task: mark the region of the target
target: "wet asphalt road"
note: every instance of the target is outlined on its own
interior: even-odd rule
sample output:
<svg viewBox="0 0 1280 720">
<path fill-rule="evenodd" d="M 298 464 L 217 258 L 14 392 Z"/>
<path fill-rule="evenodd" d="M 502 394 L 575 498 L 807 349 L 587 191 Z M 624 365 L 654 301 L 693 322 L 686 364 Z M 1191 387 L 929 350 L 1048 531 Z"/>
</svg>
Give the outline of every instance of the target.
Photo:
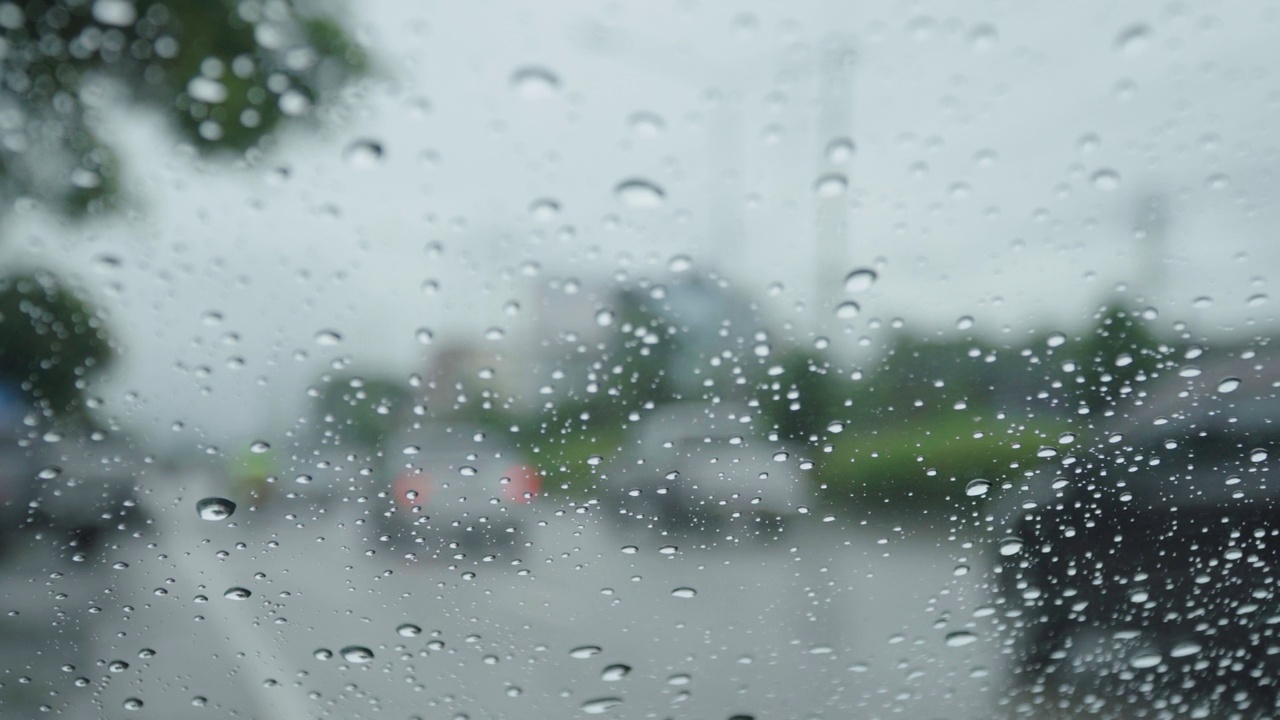
<svg viewBox="0 0 1280 720">
<path fill-rule="evenodd" d="M 337 502 L 321 514 L 300 499 L 217 523 L 198 519 L 195 501 L 215 491 L 209 478 L 158 479 L 143 499 L 155 521 L 137 537 L 118 535 L 97 552 L 78 559 L 55 538 L 33 538 L 5 560 L 0 595 L 0 715 L 19 718 L 55 712 L 65 717 L 239 717 L 281 720 L 300 718 L 534 718 L 595 716 L 625 718 L 990 718 L 1003 689 L 998 612 L 990 615 L 984 552 L 938 529 L 912 531 L 809 517 L 770 542 L 714 536 L 664 537 L 610 522 L 598 508 L 578 513 L 572 504 L 547 501 L 516 548 L 415 561 L 380 538 L 364 504 Z M 957 647 L 954 633 L 971 633 L 975 640 Z M 250 592 L 243 600 L 224 596 L 233 587 Z"/>
</svg>

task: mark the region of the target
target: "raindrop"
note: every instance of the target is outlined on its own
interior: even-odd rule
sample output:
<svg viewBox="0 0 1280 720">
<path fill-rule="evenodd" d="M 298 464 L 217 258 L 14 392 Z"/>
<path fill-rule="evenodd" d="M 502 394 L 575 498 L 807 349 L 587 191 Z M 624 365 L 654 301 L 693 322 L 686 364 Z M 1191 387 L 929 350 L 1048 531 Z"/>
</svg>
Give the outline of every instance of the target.
<svg viewBox="0 0 1280 720">
<path fill-rule="evenodd" d="M 1069 432 L 1065 432 L 1060 435 L 1058 439 L 1059 443 L 1064 444 L 1069 444 L 1074 443 L 1076 439 L 1076 434 Z"/>
<path fill-rule="evenodd" d="M 548 222 L 555 219 L 560 214 L 560 207 L 559 203 L 552 199 L 546 198 L 535 200 L 530 206 L 529 211 L 534 220 L 540 222 Z"/>
<path fill-rule="evenodd" d="M 669 271 L 676 273 L 686 272 L 692 268 L 693 264 L 693 259 L 686 255 L 676 255 L 671 258 L 668 263 L 668 267 Z"/>
<path fill-rule="evenodd" d="M 252 595 L 251 591 L 245 588 L 236 586 L 238 587 L 231 587 L 224 592 L 224 597 L 233 600 L 244 600 L 248 598 Z"/>
<path fill-rule="evenodd" d="M 1260 448 L 1252 450 L 1249 457 L 1252 462 L 1262 462 L 1268 458 L 1268 451 Z"/>
<path fill-rule="evenodd" d="M 53 480 L 60 476 L 62 471 L 61 468 L 54 466 L 49 466 L 39 471 L 37 477 L 42 480 Z"/>
<path fill-rule="evenodd" d="M 972 328 L 974 324 L 974 318 L 966 315 L 959 318 L 956 323 L 957 330 L 966 330 Z"/>
<path fill-rule="evenodd" d="M 595 321 L 598 326 L 605 327 L 611 326 L 614 322 L 614 313 L 607 309 L 600 309 L 595 315 Z"/>
<path fill-rule="evenodd" d="M 983 24 L 974 27 L 968 34 L 968 38 L 970 45 L 975 51 L 982 52 L 986 52 L 994 48 L 998 40 L 998 32 L 994 26 L 987 24 Z"/>
<path fill-rule="evenodd" d="M 143 700 L 136 698 L 129 698 L 123 701 L 123 707 L 127 710 L 140 710 L 144 705 Z"/>
<path fill-rule="evenodd" d="M 848 184 L 846 176 L 839 173 L 832 173 L 821 176 L 815 183 L 815 191 L 820 198 L 833 198 L 841 195 L 846 191 Z"/>
<path fill-rule="evenodd" d="M 675 597 L 687 599 L 696 596 L 696 589 L 685 587 L 681 587 L 673 590 L 671 594 Z"/>
<path fill-rule="evenodd" d="M 1058 332 L 1053 332 L 1046 339 L 1047 346 L 1052 348 L 1061 346 L 1066 342 L 1066 338 L 1065 334 Z"/>
<path fill-rule="evenodd" d="M 251 453 L 262 454 L 267 452 L 271 449 L 269 443 L 262 441 L 255 441 L 250 446 Z"/>
<path fill-rule="evenodd" d="M 421 634 L 422 630 L 419 626 L 412 624 L 406 623 L 401 625 L 396 628 L 397 634 L 403 637 L 415 637 Z"/>
<path fill-rule="evenodd" d="M 873 270 L 868 268 L 860 268 L 852 271 L 844 278 L 844 289 L 849 292 L 862 292 L 867 290 L 874 284 L 878 277 L 877 273 Z"/>
<path fill-rule="evenodd" d="M 774 461 L 781 462 L 785 461 L 789 459 L 789 453 L 785 451 L 778 451 L 773 454 L 772 458 Z"/>
<path fill-rule="evenodd" d="M 667 545 L 659 548 L 659 553 L 665 555 L 670 555 L 674 554 L 678 551 L 678 547 L 673 545 Z"/>
<path fill-rule="evenodd" d="M 1191 641 L 1187 641 L 1176 644 L 1170 651 L 1170 657 L 1179 658 L 1190 656 L 1199 653 L 1202 648 L 1200 644 Z"/>
<path fill-rule="evenodd" d="M 1047 446 L 1042 446 L 1037 450 L 1036 455 L 1039 458 L 1048 458 L 1058 456 L 1058 450 L 1055 448 Z"/>
<path fill-rule="evenodd" d="M 314 481 L 311 475 L 305 474 L 298 474 L 294 479 L 295 483 L 300 484 L 310 484 Z"/>
<path fill-rule="evenodd" d="M 1120 184 L 1120 176 L 1116 171 L 1109 169 L 1103 169 L 1096 172 L 1091 176 L 1091 180 L 1094 187 L 1100 190 L 1109 191 L 1117 189 Z"/>
<path fill-rule="evenodd" d="M 92 5 L 91 12 L 94 19 L 103 24 L 118 27 L 131 27 L 137 19 L 137 11 L 133 3 L 126 0 L 97 0 Z"/>
<path fill-rule="evenodd" d="M 237 505 L 232 501 L 224 498 L 216 497 L 210 497 L 198 501 L 196 507 L 199 517 L 204 520 L 213 521 L 219 521 L 227 518 L 234 514 Z"/>
<path fill-rule="evenodd" d="M 965 490 L 965 494 L 970 497 L 978 497 L 986 495 L 993 484 L 989 480 L 981 479 L 974 479 L 967 484 Z"/>
<path fill-rule="evenodd" d="M 631 671 L 631 667 L 624 664 L 615 664 L 604 668 L 601 674 L 601 680 L 608 682 L 619 681 L 628 675 Z"/>
<path fill-rule="evenodd" d="M 852 157 L 855 151 L 855 146 L 852 140 L 848 138 L 837 138 L 830 141 L 825 150 L 825 155 L 826 159 L 829 163 L 838 165 L 848 162 Z"/>
<path fill-rule="evenodd" d="M 1130 664 L 1133 668 L 1140 669 L 1145 669 L 1154 667 L 1160 664 L 1163 659 L 1161 654 L 1157 652 L 1144 652 L 1131 659 Z"/>
<path fill-rule="evenodd" d="M 850 320 L 856 318 L 860 311 L 860 307 L 856 302 L 850 301 L 846 301 L 839 304 L 835 309 L 835 314 L 838 319 L 845 320 Z"/>
<path fill-rule="evenodd" d="M 603 650 L 598 646 L 581 646 L 571 649 L 569 653 L 571 658 L 578 659 L 587 659 L 600 653 Z"/>
<path fill-rule="evenodd" d="M 330 330 L 321 330 L 315 334 L 314 339 L 315 343 L 322 346 L 333 346 L 339 344 L 342 340 L 342 336 L 337 332 Z"/>
<path fill-rule="evenodd" d="M 665 121 L 658 115 L 648 112 L 636 112 L 629 117 L 628 126 L 633 135 L 639 138 L 653 138 L 662 134 L 665 130 Z"/>
<path fill-rule="evenodd" d="M 525 99 L 534 100 L 545 99 L 553 96 L 558 92 L 560 85 L 560 78 L 547 68 L 532 66 L 527 66 L 515 70 L 511 77 L 511 85 L 519 96 Z"/>
<path fill-rule="evenodd" d="M 1015 537 L 1008 537 L 1001 541 L 999 548 L 999 552 L 1001 556 L 1011 556 L 1021 552 L 1024 543 L 1019 539 Z"/>
<path fill-rule="evenodd" d="M 1220 393 L 1231 393 L 1238 389 L 1241 383 L 1240 379 L 1232 377 L 1220 380 L 1216 390 Z"/>
<path fill-rule="evenodd" d="M 313 652 L 313 657 L 318 660 L 325 661 L 330 659 L 334 656 L 331 650 L 324 648 L 319 648 Z"/>
<path fill-rule="evenodd" d="M 352 663 L 361 664 L 368 663 L 374 659 L 374 653 L 367 647 L 353 645 L 342 648 L 340 652 L 341 656 L 347 661 Z"/>
<path fill-rule="evenodd" d="M 973 633 L 965 631 L 956 631 L 946 635 L 944 644 L 948 647 L 962 647 L 976 642 L 977 638 Z"/>
<path fill-rule="evenodd" d="M 842 432 L 845 428 L 845 423 L 838 421 L 833 421 L 828 424 L 827 429 L 828 432 L 835 434 Z"/>
<path fill-rule="evenodd" d="M 384 154 L 384 149 L 381 143 L 370 139 L 359 139 L 349 144 L 343 152 L 343 158 L 347 165 L 358 170 L 367 170 L 377 166 L 382 161 Z"/>
<path fill-rule="evenodd" d="M 593 715 L 598 714 L 602 714 L 621 704 L 622 700 L 619 698 L 609 697 L 611 698 L 598 698 L 584 702 L 581 707 L 584 713 Z"/>
<path fill-rule="evenodd" d="M 653 182 L 642 179 L 629 179 L 621 182 L 616 186 L 614 192 L 620 202 L 629 207 L 639 209 L 650 209 L 660 207 L 665 201 L 665 191 Z"/>
<path fill-rule="evenodd" d="M 1125 29 L 1117 36 L 1115 44 L 1116 49 L 1125 55 L 1137 55 L 1144 51 L 1149 44 L 1151 35 L 1150 29 L 1142 25 L 1134 25 Z"/>
</svg>

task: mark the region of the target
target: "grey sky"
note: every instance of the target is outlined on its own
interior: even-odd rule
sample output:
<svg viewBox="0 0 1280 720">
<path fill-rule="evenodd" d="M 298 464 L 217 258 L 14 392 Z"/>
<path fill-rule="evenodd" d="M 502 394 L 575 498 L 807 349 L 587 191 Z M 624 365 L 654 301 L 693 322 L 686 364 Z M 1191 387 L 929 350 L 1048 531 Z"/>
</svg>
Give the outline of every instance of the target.
<svg viewBox="0 0 1280 720">
<path fill-rule="evenodd" d="M 671 256 L 685 254 L 765 299 L 769 316 L 796 323 L 798 339 L 813 331 L 863 333 L 871 319 L 900 316 L 916 328 L 949 328 L 965 314 L 990 334 L 1004 325 L 1077 327 L 1118 282 L 1134 284 L 1167 321 L 1185 320 L 1204 333 L 1225 325 L 1254 333 L 1274 326 L 1274 303 L 1252 298 L 1268 294 L 1280 253 L 1275 244 L 1280 84 L 1275 75 L 1278 9 L 1260 4 L 1145 3 L 989 4 L 878 3 L 427 3 L 380 0 L 351 7 L 360 37 L 382 62 L 380 75 L 349 93 L 349 106 L 317 130 L 292 133 L 253 168 L 196 164 L 179 152 L 161 119 L 108 109 L 104 123 L 125 151 L 139 214 L 73 230 L 37 218 L 20 224 L 4 251 L 11 257 L 74 269 L 109 312 L 128 351 L 104 392 L 109 408 L 143 426 L 185 420 L 192 429 L 240 438 L 291 422 L 304 398 L 300 390 L 335 356 L 408 374 L 422 364 L 417 329 L 431 327 L 437 338 L 480 339 L 486 327 L 508 328 L 508 351 L 531 331 L 533 289 L 556 278 L 664 277 Z M 821 62 L 832 41 L 855 51 L 849 135 L 858 145 L 852 160 L 838 167 L 823 160 Z M 826 172 L 847 172 L 848 239 L 841 253 L 815 261 L 816 181 Z M 829 299 L 814 294 L 815 267 L 837 275 L 862 265 L 878 267 L 881 279 L 858 299 L 864 311 L 852 321 L 835 323 Z M 1156 272 L 1145 268 L 1133 234 L 1141 197 L 1167 198 L 1166 259 Z M 738 209 L 746 238 L 725 252 L 707 237 L 712 206 Z M 651 180 L 666 192 L 659 208 L 629 208 L 613 190 L 630 177 Z M 344 150 L 363 138 L 382 145 L 383 159 L 361 169 Z M 559 79 L 555 88 L 512 83 L 520 68 L 546 69 Z M 661 118 L 661 130 L 649 137 L 628 120 L 640 112 Z M 560 206 L 552 219 L 529 211 L 543 197 Z M 316 332 L 332 329 L 344 337 L 335 347 L 316 344 Z M 106 252 L 123 259 L 118 269 L 93 261 Z M 742 167 L 740 179 L 724 178 L 724 162 Z M 740 128 L 739 140 L 720 122 L 727 116 Z M 514 299 L 525 308 L 512 316 L 503 308 Z"/>
</svg>

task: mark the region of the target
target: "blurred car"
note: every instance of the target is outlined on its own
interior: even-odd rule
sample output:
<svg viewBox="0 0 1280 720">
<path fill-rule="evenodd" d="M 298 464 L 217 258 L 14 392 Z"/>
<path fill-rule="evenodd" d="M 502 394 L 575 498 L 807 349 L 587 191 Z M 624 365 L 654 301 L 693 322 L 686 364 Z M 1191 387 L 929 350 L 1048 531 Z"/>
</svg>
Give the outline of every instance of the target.
<svg viewBox="0 0 1280 720">
<path fill-rule="evenodd" d="M 541 490 L 541 475 L 513 446 L 473 425 L 442 422 L 419 422 L 398 434 L 387 444 L 385 476 L 390 484 L 390 505 L 380 517 L 381 528 L 390 541 L 404 547 L 416 545 L 438 553 L 454 548 L 465 550 L 501 549 L 514 546 L 532 523 L 533 504 Z"/>
<path fill-rule="evenodd" d="M 1274 592 L 1280 557 L 1280 353 L 1238 350 L 1234 355 L 1197 359 L 1139 387 L 1129 407 L 1097 421 L 1101 436 L 1093 448 L 1031 478 L 1027 486 L 1012 492 L 1006 511 L 996 513 L 1003 601 L 1018 631 L 1015 646 L 1025 678 L 1035 683 L 1054 676 L 1092 685 L 1141 682 L 1174 684 L 1185 695 L 1201 692 L 1223 701 L 1239 696 L 1255 708 L 1273 708 L 1280 669 L 1280 597 Z"/>
<path fill-rule="evenodd" d="M 41 446 L 40 469 L 29 476 L 33 486 L 31 503 L 38 523 L 69 534 L 82 546 L 90 547 L 105 534 L 124 527 L 138 518 L 137 482 L 142 466 L 142 455 L 134 445 L 120 438 L 75 432 L 58 441 Z"/>
<path fill-rule="evenodd" d="M 808 501 L 810 489 L 802 462 L 793 450 L 761 436 L 752 421 L 758 415 L 745 406 L 729 404 L 681 403 L 658 407 L 636 425 L 628 450 L 604 474 L 602 480 L 611 506 L 622 520 L 639 520 L 660 532 L 719 530 L 736 522 L 754 533 L 778 531 Z"/>
<path fill-rule="evenodd" d="M 0 429 L 0 554 L 8 547 L 27 520 L 35 490 L 35 478 L 42 468 L 41 460 L 31 446 L 29 429 L 14 425 L 2 425 Z"/>
</svg>

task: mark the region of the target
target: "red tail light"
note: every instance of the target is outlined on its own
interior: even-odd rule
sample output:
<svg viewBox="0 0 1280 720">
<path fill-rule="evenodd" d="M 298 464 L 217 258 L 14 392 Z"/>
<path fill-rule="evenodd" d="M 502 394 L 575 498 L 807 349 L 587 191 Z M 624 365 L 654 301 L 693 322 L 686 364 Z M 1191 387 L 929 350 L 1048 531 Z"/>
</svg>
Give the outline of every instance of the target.
<svg viewBox="0 0 1280 720">
<path fill-rule="evenodd" d="M 525 465 L 516 465 L 509 469 L 506 477 L 508 481 L 503 485 L 505 499 L 510 502 L 519 503 L 529 503 L 540 493 L 542 482 L 540 474 L 532 467 Z"/>
<path fill-rule="evenodd" d="M 427 473 L 407 471 L 398 476 L 393 483 L 393 494 L 396 505 L 410 511 L 413 507 L 426 505 L 433 489 L 431 479 Z"/>
</svg>

